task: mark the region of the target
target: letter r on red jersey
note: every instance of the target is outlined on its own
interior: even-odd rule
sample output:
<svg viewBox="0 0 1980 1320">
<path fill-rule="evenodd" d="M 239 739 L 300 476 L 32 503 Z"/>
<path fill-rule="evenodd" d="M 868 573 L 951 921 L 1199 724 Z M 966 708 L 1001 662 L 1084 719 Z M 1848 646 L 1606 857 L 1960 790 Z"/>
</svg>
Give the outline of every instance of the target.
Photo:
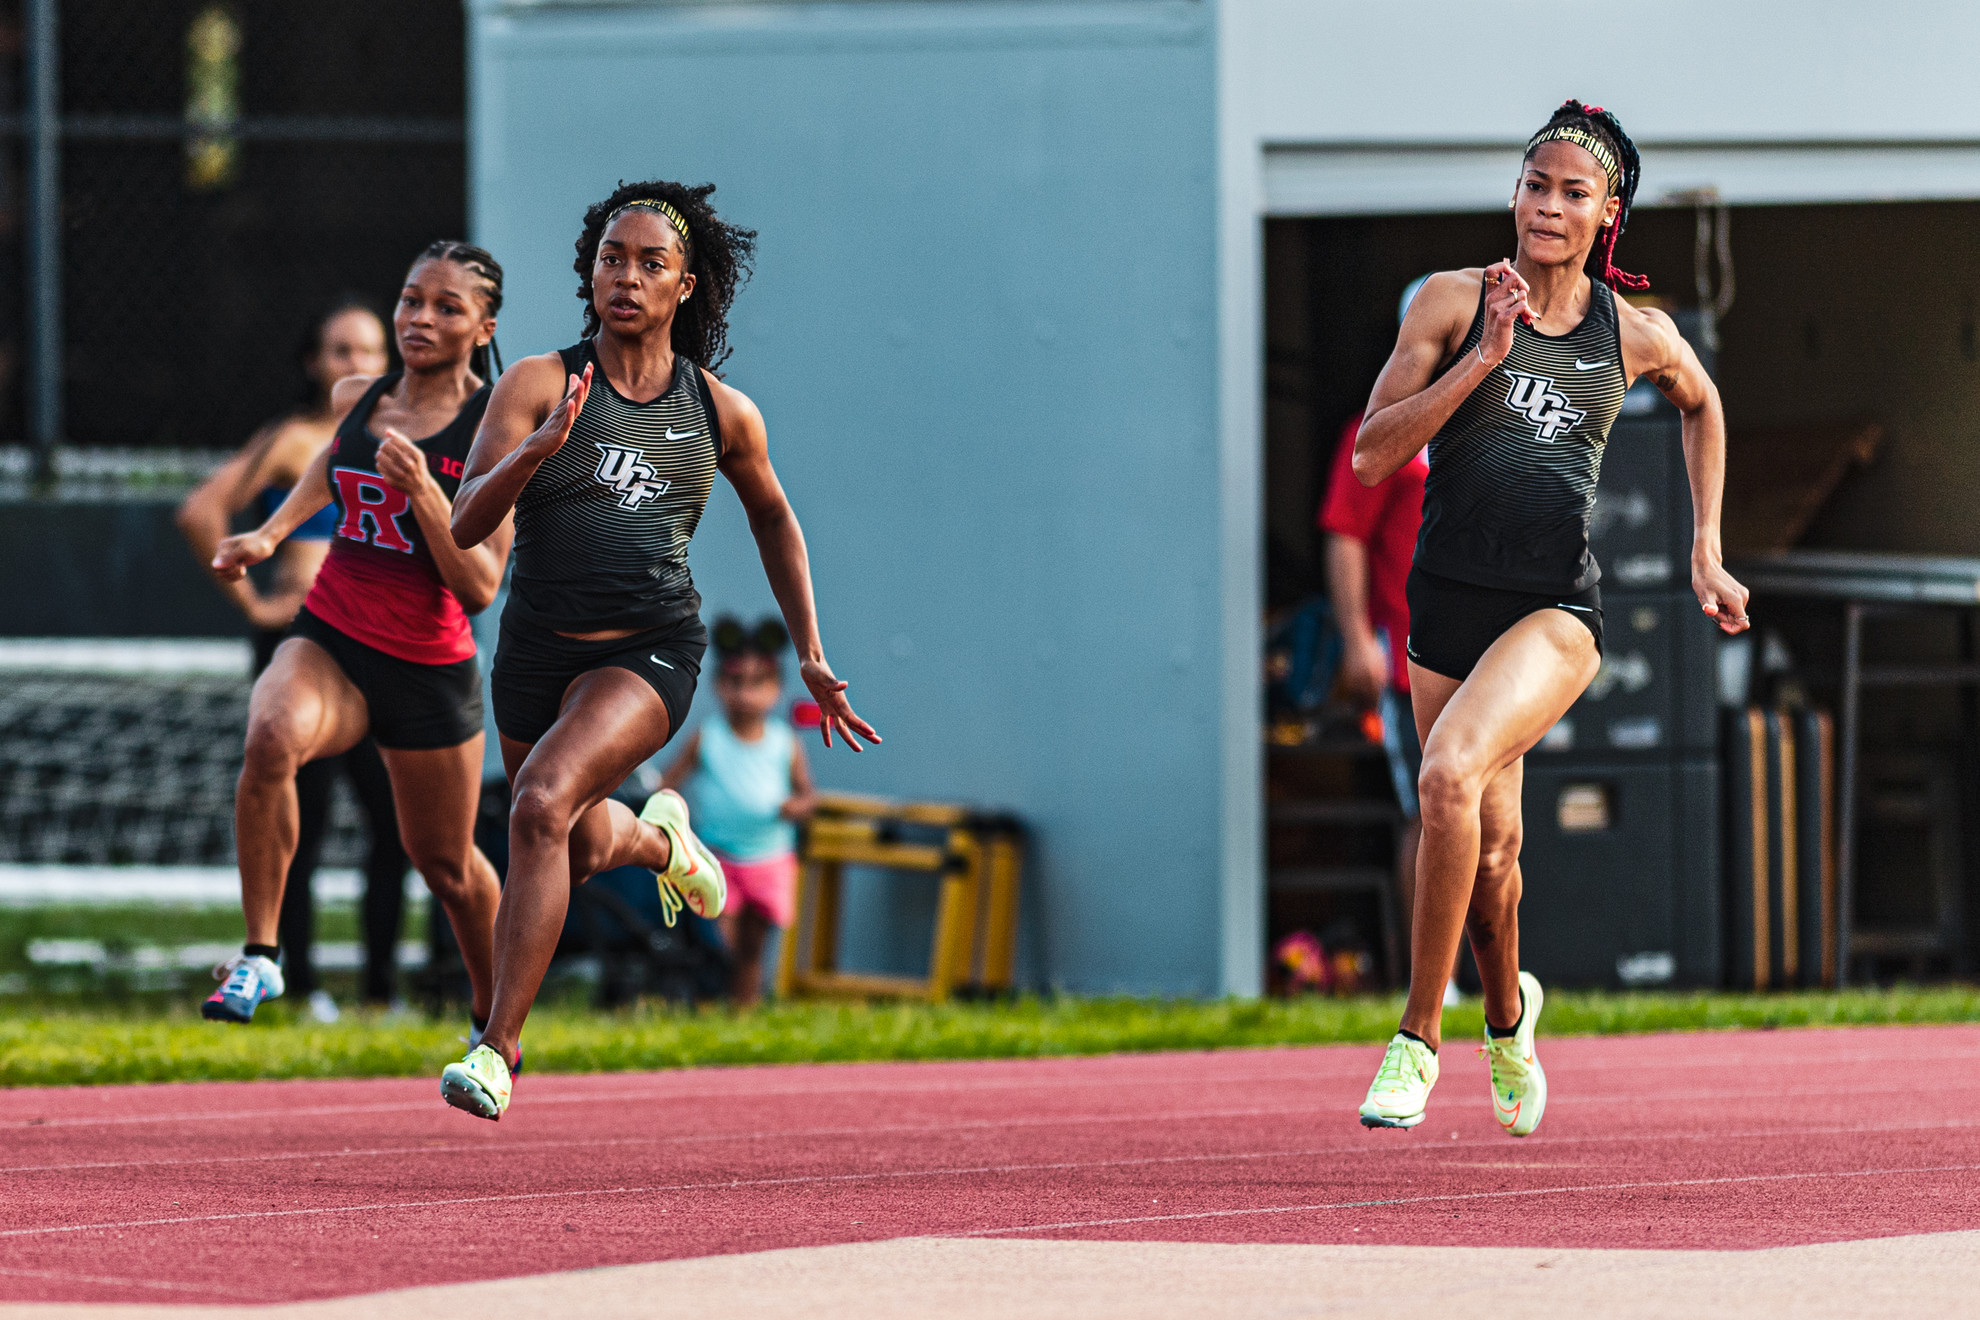
<svg viewBox="0 0 1980 1320">
<path fill-rule="evenodd" d="M 375 473 L 345 468 L 333 468 L 330 475 L 336 484 L 344 515 L 337 532 L 341 537 L 404 553 L 412 553 L 415 548 L 398 520 L 409 508 L 410 498 Z"/>
</svg>

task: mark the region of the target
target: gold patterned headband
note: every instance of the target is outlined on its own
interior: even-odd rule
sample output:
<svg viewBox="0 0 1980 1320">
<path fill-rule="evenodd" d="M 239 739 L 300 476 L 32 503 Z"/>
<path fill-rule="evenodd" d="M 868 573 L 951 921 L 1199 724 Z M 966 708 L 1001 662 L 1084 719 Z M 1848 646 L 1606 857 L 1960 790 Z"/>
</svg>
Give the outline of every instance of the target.
<svg viewBox="0 0 1980 1320">
<path fill-rule="evenodd" d="M 1621 172 L 1614 151 L 1597 135 L 1581 127 L 1570 124 L 1562 124 L 1539 132 L 1529 142 L 1525 154 L 1529 158 L 1538 147 L 1549 141 L 1564 141 L 1588 151 L 1604 169 L 1611 195 L 1621 193 Z"/>
<path fill-rule="evenodd" d="M 653 210 L 669 222 L 677 231 L 684 243 L 691 243 L 691 235 L 688 223 L 679 210 L 664 200 L 656 199 L 634 199 L 615 209 L 607 219 L 607 225 L 631 208 L 644 208 Z"/>
</svg>

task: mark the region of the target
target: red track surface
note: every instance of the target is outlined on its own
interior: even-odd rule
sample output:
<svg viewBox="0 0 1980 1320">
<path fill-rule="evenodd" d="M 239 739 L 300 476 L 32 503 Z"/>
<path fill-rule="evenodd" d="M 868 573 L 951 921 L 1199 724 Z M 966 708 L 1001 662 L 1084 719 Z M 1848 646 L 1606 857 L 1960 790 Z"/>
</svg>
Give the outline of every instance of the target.
<svg viewBox="0 0 1980 1320">
<path fill-rule="evenodd" d="M 1980 1227 L 1980 1027 L 1708 1034 L 1542 1041 L 1552 1093 L 1544 1128 L 1523 1142 L 1502 1136 L 1491 1117 L 1484 1065 L 1451 1041 L 1429 1120 L 1411 1132 L 1364 1132 L 1353 1116 L 1379 1051 L 1348 1047 L 986 1063 L 789 1067 L 521 1079 L 516 1105 L 498 1126 L 444 1108 L 433 1079 L 19 1090 L 0 1095 L 0 1300 L 265 1302 L 711 1254 L 917 1235 L 1520 1246 L 1749 1248 Z"/>
</svg>

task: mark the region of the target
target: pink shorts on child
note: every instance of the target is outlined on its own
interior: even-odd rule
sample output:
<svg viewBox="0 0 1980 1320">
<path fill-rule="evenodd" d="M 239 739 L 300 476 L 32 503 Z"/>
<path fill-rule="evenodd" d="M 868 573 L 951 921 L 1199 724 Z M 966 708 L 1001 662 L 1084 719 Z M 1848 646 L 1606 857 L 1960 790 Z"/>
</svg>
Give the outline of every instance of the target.
<svg viewBox="0 0 1980 1320">
<path fill-rule="evenodd" d="M 794 918 L 798 872 L 798 860 L 793 852 L 749 861 L 739 860 L 717 853 L 727 885 L 727 910 L 739 913 L 752 907 L 763 913 L 772 924 L 780 928 L 788 927 Z"/>
</svg>

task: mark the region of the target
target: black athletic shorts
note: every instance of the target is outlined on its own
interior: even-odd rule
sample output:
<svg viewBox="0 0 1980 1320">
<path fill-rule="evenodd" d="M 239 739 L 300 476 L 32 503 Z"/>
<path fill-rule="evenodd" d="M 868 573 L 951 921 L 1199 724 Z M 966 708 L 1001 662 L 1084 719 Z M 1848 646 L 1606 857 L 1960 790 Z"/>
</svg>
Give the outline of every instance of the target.
<svg viewBox="0 0 1980 1320">
<path fill-rule="evenodd" d="M 1460 682 L 1467 677 L 1488 648 L 1522 618 L 1544 609 L 1562 609 L 1583 623 L 1593 636 L 1599 656 L 1603 648 L 1603 616 L 1598 585 L 1573 594 L 1539 593 L 1484 587 L 1449 579 L 1413 566 L 1405 583 L 1411 623 L 1406 653 L 1412 662 Z"/>
<path fill-rule="evenodd" d="M 678 623 L 614 639 L 595 641 L 578 640 L 523 620 L 511 609 L 504 609 L 492 672 L 491 686 L 497 728 L 503 737 L 527 744 L 538 742 L 556 720 L 569 685 L 583 673 L 607 667 L 625 668 L 645 680 L 658 693 L 668 712 L 671 736 L 681 728 L 692 700 L 707 639 L 706 627 L 693 614 Z"/>
<path fill-rule="evenodd" d="M 391 749 L 432 749 L 458 746 L 483 731 L 483 707 L 480 672 L 473 657 L 453 663 L 425 664 L 395 657 L 350 637 L 306 609 L 300 611 L 291 627 L 291 636 L 306 638 L 326 650 L 364 697 L 369 711 L 370 733 L 379 747 Z"/>
</svg>

